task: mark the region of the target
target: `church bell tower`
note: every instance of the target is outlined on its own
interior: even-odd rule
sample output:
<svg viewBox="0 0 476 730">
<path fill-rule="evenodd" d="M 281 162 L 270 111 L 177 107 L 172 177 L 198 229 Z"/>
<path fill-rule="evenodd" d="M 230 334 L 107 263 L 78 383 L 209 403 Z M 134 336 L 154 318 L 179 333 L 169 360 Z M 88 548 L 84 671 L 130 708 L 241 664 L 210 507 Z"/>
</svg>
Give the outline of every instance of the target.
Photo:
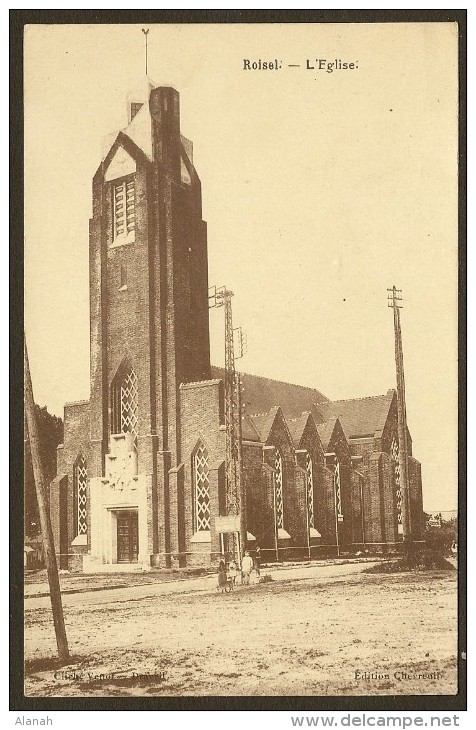
<svg viewBox="0 0 476 730">
<path fill-rule="evenodd" d="M 90 483 L 91 525 L 90 562 L 159 562 L 174 549 L 171 525 L 177 521 L 176 509 L 177 499 L 169 474 L 180 464 L 179 384 L 210 379 L 206 224 L 202 219 L 200 181 L 193 165 L 193 144 L 181 135 L 179 93 L 171 87 L 156 86 L 147 78 L 127 98 L 127 127 L 105 140 L 103 158 L 93 179 L 93 210 L 90 222 L 90 320 L 91 342 L 90 461 L 87 469 Z"/>
</svg>

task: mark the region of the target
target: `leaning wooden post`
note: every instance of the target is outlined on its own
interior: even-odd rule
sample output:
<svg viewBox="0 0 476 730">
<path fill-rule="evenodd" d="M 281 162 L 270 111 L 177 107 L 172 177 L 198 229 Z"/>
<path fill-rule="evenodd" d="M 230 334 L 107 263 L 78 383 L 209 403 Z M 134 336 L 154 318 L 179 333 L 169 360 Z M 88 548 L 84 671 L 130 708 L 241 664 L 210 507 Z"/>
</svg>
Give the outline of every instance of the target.
<svg viewBox="0 0 476 730">
<path fill-rule="evenodd" d="M 63 660 L 69 659 L 69 652 L 65 627 L 59 580 L 56 558 L 45 483 L 40 454 L 31 378 L 25 336 L 24 338 L 24 393 L 26 421 L 28 433 L 33 470 L 45 556 L 54 624 L 59 658 Z"/>
</svg>

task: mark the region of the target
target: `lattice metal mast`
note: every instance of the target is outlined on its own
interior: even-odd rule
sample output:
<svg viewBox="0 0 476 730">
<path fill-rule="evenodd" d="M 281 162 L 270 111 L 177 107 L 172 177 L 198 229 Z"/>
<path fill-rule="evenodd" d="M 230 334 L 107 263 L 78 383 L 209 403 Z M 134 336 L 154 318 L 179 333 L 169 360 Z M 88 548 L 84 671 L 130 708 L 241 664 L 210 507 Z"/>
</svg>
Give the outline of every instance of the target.
<svg viewBox="0 0 476 730">
<path fill-rule="evenodd" d="M 408 469 L 408 454 L 405 388 L 402 340 L 400 318 L 400 310 L 403 306 L 402 291 L 393 287 L 387 290 L 388 307 L 393 308 L 394 320 L 395 354 L 397 389 L 398 437 L 399 446 L 398 459 L 400 474 L 401 504 L 401 513 L 403 533 L 403 540 L 407 548 L 411 543 L 411 524 Z"/>
<path fill-rule="evenodd" d="M 242 479 L 241 418 L 241 383 L 235 367 L 235 360 L 243 356 L 243 337 L 241 328 L 233 328 L 231 299 L 234 293 L 224 287 L 212 287 L 209 292 L 209 308 L 224 307 L 225 313 L 225 422 L 226 438 L 226 457 L 225 461 L 226 475 L 226 509 L 227 515 L 240 516 L 240 533 L 241 553 L 244 549 L 246 544 L 245 510 L 244 487 Z M 235 332 L 238 338 L 239 352 L 235 357 Z M 233 551 L 241 561 L 241 555 L 238 555 L 238 546 L 233 544 Z"/>
</svg>

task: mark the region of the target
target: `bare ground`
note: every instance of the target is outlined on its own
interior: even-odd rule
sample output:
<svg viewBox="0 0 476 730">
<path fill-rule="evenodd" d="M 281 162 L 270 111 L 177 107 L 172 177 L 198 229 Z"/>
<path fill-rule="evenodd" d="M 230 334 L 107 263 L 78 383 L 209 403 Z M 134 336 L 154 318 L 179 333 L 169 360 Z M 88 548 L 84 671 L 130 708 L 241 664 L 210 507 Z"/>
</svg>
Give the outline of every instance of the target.
<svg viewBox="0 0 476 730">
<path fill-rule="evenodd" d="M 69 665 L 58 668 L 51 613 L 46 604 L 33 605 L 36 599 L 26 600 L 25 629 L 25 693 L 30 696 L 125 696 L 336 695 L 453 694 L 457 692 L 456 654 L 457 648 L 456 573 L 431 572 L 390 575 L 355 574 L 343 577 L 282 580 L 239 588 L 230 594 L 221 594 L 212 589 L 156 595 L 113 597 L 105 603 L 107 591 L 101 592 L 101 603 L 79 597 L 64 610 L 72 659 Z M 355 672 L 379 673 L 380 678 L 356 679 Z M 394 672 L 429 675 L 422 678 L 395 678 Z"/>
</svg>

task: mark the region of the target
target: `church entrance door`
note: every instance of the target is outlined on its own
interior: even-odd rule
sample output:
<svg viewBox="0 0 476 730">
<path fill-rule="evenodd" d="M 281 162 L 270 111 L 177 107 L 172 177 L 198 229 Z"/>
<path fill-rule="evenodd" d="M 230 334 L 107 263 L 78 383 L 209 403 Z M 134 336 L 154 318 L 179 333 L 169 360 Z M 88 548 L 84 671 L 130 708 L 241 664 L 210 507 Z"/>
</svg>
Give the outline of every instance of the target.
<svg viewBox="0 0 476 730">
<path fill-rule="evenodd" d="M 117 513 L 117 563 L 134 563 L 138 561 L 138 516 L 137 511 L 121 511 Z"/>
</svg>

